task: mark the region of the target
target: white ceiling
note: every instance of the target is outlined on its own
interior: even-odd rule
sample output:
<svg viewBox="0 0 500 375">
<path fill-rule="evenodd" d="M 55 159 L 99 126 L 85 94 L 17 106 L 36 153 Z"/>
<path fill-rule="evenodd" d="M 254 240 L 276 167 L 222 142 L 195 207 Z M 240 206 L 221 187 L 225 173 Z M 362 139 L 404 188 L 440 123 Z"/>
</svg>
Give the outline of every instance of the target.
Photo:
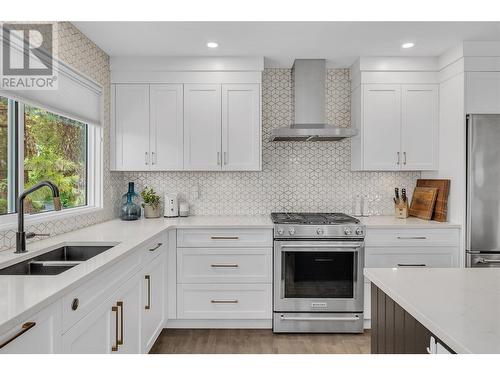
<svg viewBox="0 0 500 375">
<path fill-rule="evenodd" d="M 359 56 L 436 56 L 463 41 L 483 41 L 500 40 L 500 22 L 74 22 L 75 26 L 111 56 L 265 56 L 266 67 L 290 67 L 295 58 L 327 58 L 329 66 L 347 67 Z M 416 42 L 416 47 L 406 50 L 401 48 L 401 44 L 408 41 Z M 207 41 L 215 41 L 219 43 L 219 48 L 213 50 L 206 47 Z"/>
</svg>

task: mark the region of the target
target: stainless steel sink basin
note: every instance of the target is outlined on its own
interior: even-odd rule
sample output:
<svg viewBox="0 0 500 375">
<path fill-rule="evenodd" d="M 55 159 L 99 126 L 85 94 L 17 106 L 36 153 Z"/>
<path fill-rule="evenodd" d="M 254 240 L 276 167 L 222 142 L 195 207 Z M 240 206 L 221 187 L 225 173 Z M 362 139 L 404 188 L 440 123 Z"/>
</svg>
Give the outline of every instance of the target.
<svg viewBox="0 0 500 375">
<path fill-rule="evenodd" d="M 0 275 L 57 275 L 85 261 L 90 259 L 103 252 L 113 247 L 115 245 L 66 245 L 32 258 L 5 268 L 0 270 Z"/>
</svg>

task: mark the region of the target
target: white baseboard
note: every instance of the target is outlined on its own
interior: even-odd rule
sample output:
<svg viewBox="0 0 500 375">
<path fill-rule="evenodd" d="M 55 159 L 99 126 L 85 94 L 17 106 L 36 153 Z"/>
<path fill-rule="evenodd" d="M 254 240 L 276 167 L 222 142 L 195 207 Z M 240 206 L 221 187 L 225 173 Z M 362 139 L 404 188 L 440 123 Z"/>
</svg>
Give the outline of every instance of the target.
<svg viewBox="0 0 500 375">
<path fill-rule="evenodd" d="M 272 329 L 272 319 L 246 320 L 194 320 L 176 319 L 174 320 L 168 320 L 164 328 L 195 329 L 268 329 Z"/>
<path fill-rule="evenodd" d="M 363 328 L 366 329 L 371 329 L 371 319 L 364 319 Z"/>
</svg>

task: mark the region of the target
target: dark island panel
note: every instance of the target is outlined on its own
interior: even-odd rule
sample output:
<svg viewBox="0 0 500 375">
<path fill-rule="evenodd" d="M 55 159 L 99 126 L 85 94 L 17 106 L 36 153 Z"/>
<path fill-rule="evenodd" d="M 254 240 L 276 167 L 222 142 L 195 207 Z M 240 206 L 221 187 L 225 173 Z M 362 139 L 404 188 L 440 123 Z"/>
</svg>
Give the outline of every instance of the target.
<svg viewBox="0 0 500 375">
<path fill-rule="evenodd" d="M 428 354 L 431 336 L 433 337 L 432 333 L 375 285 L 372 282 L 371 289 L 372 312 L 371 321 L 371 354 Z"/>
</svg>

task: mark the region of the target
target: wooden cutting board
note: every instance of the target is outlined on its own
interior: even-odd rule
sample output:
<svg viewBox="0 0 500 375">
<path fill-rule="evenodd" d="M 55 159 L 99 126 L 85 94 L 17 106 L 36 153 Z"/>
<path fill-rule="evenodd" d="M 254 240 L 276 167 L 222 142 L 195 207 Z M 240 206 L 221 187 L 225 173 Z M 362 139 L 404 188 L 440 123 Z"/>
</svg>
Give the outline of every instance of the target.
<svg viewBox="0 0 500 375">
<path fill-rule="evenodd" d="M 412 197 L 411 205 L 408 212 L 410 216 L 414 216 L 426 220 L 430 220 L 432 217 L 435 203 L 438 192 L 438 188 L 428 187 L 415 187 Z"/>
<path fill-rule="evenodd" d="M 448 198 L 449 194 L 451 181 L 448 179 L 418 179 L 416 186 L 419 187 L 433 187 L 438 188 L 438 192 L 434 209 L 432 220 L 443 222 L 447 221 Z"/>
</svg>

